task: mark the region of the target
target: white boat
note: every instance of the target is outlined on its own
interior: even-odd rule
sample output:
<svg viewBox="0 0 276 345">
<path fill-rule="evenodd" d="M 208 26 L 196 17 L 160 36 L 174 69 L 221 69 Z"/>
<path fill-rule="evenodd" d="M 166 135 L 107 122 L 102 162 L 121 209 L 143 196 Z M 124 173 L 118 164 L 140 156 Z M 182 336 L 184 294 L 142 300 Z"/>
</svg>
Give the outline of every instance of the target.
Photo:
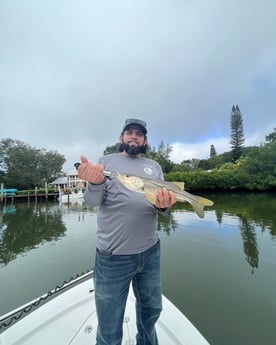
<svg viewBox="0 0 276 345">
<path fill-rule="evenodd" d="M 77 192 L 73 192 L 68 194 L 60 194 L 59 197 L 59 201 L 63 202 L 63 203 L 76 201 L 80 200 L 84 200 L 84 194 L 81 190 Z"/>
<path fill-rule="evenodd" d="M 45 295 L 7 314 L 0 317 L 0 345 L 47 345 L 51 344 L 56 345 L 92 345 L 96 343 L 96 336 L 97 320 L 95 306 L 92 272 L 86 274 L 81 276 Z M 163 310 L 156 327 L 159 340 L 159 345 L 210 345 L 207 341 L 185 316 L 163 295 Z M 136 326 L 135 311 L 135 298 L 131 289 L 130 291 L 124 318 L 123 331 L 123 338 L 122 345 L 135 345 Z"/>
</svg>

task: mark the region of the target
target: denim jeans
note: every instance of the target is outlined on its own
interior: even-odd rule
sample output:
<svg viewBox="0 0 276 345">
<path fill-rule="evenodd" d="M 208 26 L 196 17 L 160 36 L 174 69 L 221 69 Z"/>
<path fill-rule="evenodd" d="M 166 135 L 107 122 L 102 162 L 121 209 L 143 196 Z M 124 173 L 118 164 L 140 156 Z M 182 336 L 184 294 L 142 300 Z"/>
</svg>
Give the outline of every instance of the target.
<svg viewBox="0 0 276 345">
<path fill-rule="evenodd" d="M 162 309 L 162 297 L 160 273 L 160 243 L 159 242 L 143 253 L 130 255 L 110 255 L 102 254 L 97 251 L 94 272 L 94 278 L 96 307 L 98 320 L 97 337 L 96 345 L 121 345 L 122 339 L 122 331 L 124 314 L 130 283 L 132 281 L 133 290 L 136 298 L 136 313 L 137 327 L 138 331 L 136 337 L 137 345 L 158 345 L 158 341 L 155 329 L 155 324 L 158 319 Z"/>
</svg>

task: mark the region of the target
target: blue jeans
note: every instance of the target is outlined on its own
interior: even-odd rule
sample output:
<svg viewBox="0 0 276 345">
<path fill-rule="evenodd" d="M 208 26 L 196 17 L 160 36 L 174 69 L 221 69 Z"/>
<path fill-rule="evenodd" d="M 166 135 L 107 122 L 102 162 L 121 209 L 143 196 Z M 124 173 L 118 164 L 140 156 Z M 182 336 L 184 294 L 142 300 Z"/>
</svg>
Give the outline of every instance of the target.
<svg viewBox="0 0 276 345">
<path fill-rule="evenodd" d="M 131 255 L 108 255 L 97 251 L 94 272 L 94 278 L 96 307 L 98 320 L 97 337 L 97 341 L 96 345 L 121 345 L 124 313 L 130 284 L 131 280 L 136 299 L 136 314 L 138 334 L 136 335 L 137 345 L 158 345 L 158 341 L 155 329 L 155 324 L 158 319 L 162 309 L 162 298 L 160 268 L 160 244 L 159 242 L 143 253 Z"/>
</svg>

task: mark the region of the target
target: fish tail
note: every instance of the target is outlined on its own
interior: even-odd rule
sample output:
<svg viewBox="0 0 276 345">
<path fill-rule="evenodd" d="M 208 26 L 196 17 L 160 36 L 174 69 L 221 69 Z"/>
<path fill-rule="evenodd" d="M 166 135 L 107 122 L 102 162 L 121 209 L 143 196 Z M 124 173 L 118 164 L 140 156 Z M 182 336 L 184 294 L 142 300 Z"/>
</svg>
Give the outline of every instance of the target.
<svg viewBox="0 0 276 345">
<path fill-rule="evenodd" d="M 200 196 L 193 195 L 186 191 L 182 191 L 182 192 L 177 194 L 178 197 L 177 200 L 183 202 L 185 201 L 191 204 L 194 210 L 199 217 L 202 218 L 204 217 L 204 206 L 211 206 L 213 205 L 213 201 L 210 200 Z"/>
<path fill-rule="evenodd" d="M 205 206 L 212 206 L 214 204 L 213 201 L 210 200 L 200 196 L 196 196 L 197 200 L 197 202 Z"/>
<path fill-rule="evenodd" d="M 196 213 L 200 218 L 204 218 L 204 205 L 196 201 L 193 201 L 191 204 L 193 208 Z"/>
</svg>

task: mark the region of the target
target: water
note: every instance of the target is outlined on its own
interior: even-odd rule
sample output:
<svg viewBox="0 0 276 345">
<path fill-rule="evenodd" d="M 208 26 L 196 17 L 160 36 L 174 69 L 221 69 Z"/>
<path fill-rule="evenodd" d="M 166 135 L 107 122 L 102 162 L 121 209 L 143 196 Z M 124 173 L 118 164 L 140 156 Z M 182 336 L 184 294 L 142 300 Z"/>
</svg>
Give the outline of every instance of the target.
<svg viewBox="0 0 276 345">
<path fill-rule="evenodd" d="M 215 206 L 207 211 L 204 219 L 198 218 L 186 204 L 177 205 L 168 217 L 161 217 L 159 224 L 162 254 L 162 268 L 163 292 L 196 326 L 212 345 L 270 345 L 276 343 L 275 321 L 276 317 L 276 301 L 275 297 L 276 275 L 276 195 L 265 193 L 233 194 L 206 195 L 215 202 Z M 78 203 L 67 206 L 56 203 L 38 203 L 7 205 L 0 214 L 0 315 L 29 301 L 61 284 L 72 276 L 92 269 L 94 264 L 96 229 L 96 211 L 90 209 L 84 204 Z"/>
</svg>

